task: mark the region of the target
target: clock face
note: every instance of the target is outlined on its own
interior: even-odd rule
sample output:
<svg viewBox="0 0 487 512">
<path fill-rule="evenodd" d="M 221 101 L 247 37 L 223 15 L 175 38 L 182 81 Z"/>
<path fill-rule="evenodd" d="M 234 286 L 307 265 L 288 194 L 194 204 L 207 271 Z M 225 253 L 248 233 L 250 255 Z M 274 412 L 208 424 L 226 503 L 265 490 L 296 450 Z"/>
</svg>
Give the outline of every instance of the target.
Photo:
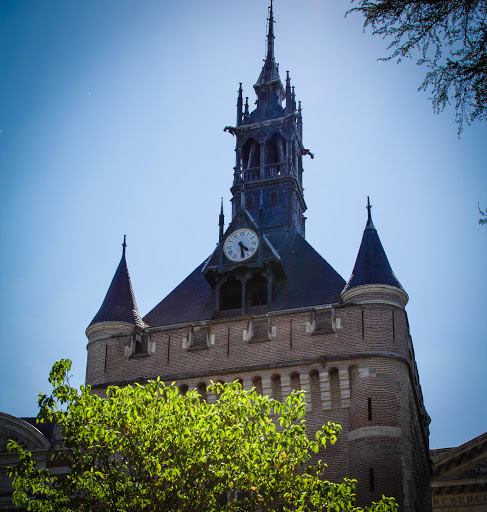
<svg viewBox="0 0 487 512">
<path fill-rule="evenodd" d="M 258 236 L 255 232 L 249 229 L 239 229 L 228 236 L 224 244 L 224 252 L 226 257 L 233 262 L 240 262 L 248 259 L 255 254 L 256 250 L 257 250 L 259 241 Z"/>
</svg>

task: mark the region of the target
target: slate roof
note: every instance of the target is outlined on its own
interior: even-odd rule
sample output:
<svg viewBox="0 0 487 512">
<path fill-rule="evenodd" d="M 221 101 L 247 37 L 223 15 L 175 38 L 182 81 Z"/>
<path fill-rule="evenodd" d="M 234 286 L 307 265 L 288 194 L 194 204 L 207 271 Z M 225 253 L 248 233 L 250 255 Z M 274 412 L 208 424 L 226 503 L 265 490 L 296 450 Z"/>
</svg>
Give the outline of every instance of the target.
<svg viewBox="0 0 487 512">
<path fill-rule="evenodd" d="M 125 256 L 125 241 L 122 256 L 104 300 L 99 310 L 89 325 L 90 326 L 100 322 L 117 321 L 131 323 L 143 329 L 144 323 L 141 318 L 137 307 Z"/>
<path fill-rule="evenodd" d="M 267 311 L 278 311 L 302 307 L 334 303 L 338 302 L 340 293 L 345 284 L 344 280 L 313 248 L 302 236 L 293 230 L 283 230 L 268 231 L 266 235 L 275 249 L 279 254 L 287 278 L 277 284 L 273 294 L 273 299 L 268 306 Z M 144 317 L 143 321 L 151 327 L 198 321 L 210 320 L 214 312 L 214 301 L 213 292 L 202 271 L 205 262 L 203 262 L 165 298 Z"/>
<path fill-rule="evenodd" d="M 34 427 L 41 432 L 41 433 L 48 441 L 52 442 L 56 439 L 55 425 L 54 421 L 46 421 L 43 423 L 37 423 L 37 417 L 23 417 L 22 420 L 28 423 Z"/>
<path fill-rule="evenodd" d="M 402 286 L 394 274 L 390 265 L 376 229 L 372 221 L 369 210 L 368 220 L 363 235 L 359 251 L 352 274 L 345 287 L 342 292 L 361 286 L 366 285 L 380 284 L 392 286 L 403 290 Z"/>
</svg>

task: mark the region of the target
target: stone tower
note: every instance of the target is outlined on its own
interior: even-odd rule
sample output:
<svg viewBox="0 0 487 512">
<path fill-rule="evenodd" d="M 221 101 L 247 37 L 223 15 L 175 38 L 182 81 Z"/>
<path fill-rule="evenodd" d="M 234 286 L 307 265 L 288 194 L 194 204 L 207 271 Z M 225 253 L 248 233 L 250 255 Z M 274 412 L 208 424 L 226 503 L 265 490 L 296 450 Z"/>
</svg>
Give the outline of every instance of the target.
<svg viewBox="0 0 487 512">
<path fill-rule="evenodd" d="M 269 10 L 266 59 L 254 89 L 257 96 L 256 107 L 251 113 L 241 85 L 238 92 L 236 125 L 224 128 L 236 138 L 236 154 L 232 190 L 232 218 L 225 230 L 223 205 L 219 217 L 218 243 L 215 251 L 142 319 L 138 313 L 125 258 L 125 241 L 121 260 L 101 308 L 87 329 L 88 351 L 86 382 L 101 395 L 109 384 L 123 385 L 158 377 L 168 382 L 175 381 L 182 391 L 196 387 L 208 402 L 216 399 L 206 391 L 209 381 L 241 381 L 243 386 L 282 400 L 294 389 L 303 389 L 308 403 L 307 425 L 311 432 L 330 420 L 342 424 L 343 430 L 336 445 L 327 450 L 325 457 L 330 463 L 329 479 L 357 478 L 357 500 L 360 505 L 379 499 L 382 494 L 396 497 L 403 511 L 430 510 L 430 471 L 428 451 L 428 417 L 424 407 L 405 306 L 409 298 L 391 268 L 372 219 L 369 202 L 367 222 L 352 275 L 347 283 L 305 240 L 305 205 L 302 186 L 303 156 L 312 154 L 303 146 L 301 109 L 288 75 L 283 86 L 274 54 L 274 18 L 272 4 Z"/>
</svg>

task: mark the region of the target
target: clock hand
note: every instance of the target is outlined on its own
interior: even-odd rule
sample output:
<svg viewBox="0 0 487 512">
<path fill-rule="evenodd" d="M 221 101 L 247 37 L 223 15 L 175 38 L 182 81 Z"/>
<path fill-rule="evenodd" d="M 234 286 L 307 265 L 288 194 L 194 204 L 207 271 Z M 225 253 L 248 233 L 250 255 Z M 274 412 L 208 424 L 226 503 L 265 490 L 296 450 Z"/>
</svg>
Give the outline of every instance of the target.
<svg viewBox="0 0 487 512">
<path fill-rule="evenodd" d="M 241 257 L 244 258 L 245 256 L 244 251 L 249 251 L 249 249 L 244 245 L 243 244 L 240 240 L 238 244 L 241 250 Z"/>
</svg>

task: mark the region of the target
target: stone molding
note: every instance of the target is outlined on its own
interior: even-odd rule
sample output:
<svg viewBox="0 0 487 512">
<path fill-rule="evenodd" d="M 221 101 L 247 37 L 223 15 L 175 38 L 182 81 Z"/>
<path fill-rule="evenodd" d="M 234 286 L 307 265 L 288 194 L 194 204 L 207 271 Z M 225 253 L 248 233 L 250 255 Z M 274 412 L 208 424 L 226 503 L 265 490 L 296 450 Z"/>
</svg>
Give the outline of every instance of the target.
<svg viewBox="0 0 487 512">
<path fill-rule="evenodd" d="M 403 290 L 394 286 L 386 285 L 375 284 L 373 285 L 365 285 L 352 288 L 342 293 L 339 300 L 343 303 L 346 303 L 350 301 L 350 299 L 359 295 L 372 293 L 383 294 L 385 293 L 393 295 L 400 299 L 401 303 L 405 305 L 408 303 L 409 297 L 407 293 Z"/>
<path fill-rule="evenodd" d="M 101 322 L 91 325 L 86 329 L 85 333 L 89 340 L 88 344 L 92 342 L 97 340 L 110 338 L 119 335 L 125 335 L 133 333 L 135 330 L 139 330 L 135 325 L 127 322 Z M 115 333 L 103 335 L 92 339 L 89 338 L 98 332 L 109 330 L 115 331 Z"/>
<path fill-rule="evenodd" d="M 366 426 L 353 430 L 348 433 L 348 441 L 354 441 L 366 437 L 375 437 L 379 436 L 392 437 L 401 437 L 402 433 L 402 429 L 400 427 L 384 426 Z"/>
</svg>

